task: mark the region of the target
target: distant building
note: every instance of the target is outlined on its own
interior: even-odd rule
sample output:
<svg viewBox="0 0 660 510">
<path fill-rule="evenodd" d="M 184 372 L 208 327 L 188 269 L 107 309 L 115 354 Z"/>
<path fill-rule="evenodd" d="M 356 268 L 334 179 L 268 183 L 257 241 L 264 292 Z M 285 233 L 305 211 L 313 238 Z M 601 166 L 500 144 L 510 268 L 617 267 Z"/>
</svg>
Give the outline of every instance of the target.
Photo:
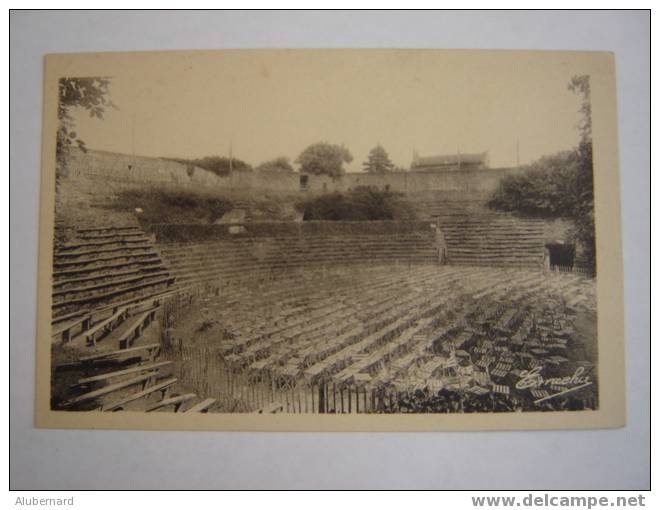
<svg viewBox="0 0 660 510">
<path fill-rule="evenodd" d="M 420 157 L 415 150 L 413 153 L 413 161 L 411 167 L 411 171 L 424 172 L 445 171 L 474 170 L 485 169 L 489 167 L 488 156 L 488 152 L 468 154 L 457 153 L 457 154 L 440 155 Z"/>
</svg>

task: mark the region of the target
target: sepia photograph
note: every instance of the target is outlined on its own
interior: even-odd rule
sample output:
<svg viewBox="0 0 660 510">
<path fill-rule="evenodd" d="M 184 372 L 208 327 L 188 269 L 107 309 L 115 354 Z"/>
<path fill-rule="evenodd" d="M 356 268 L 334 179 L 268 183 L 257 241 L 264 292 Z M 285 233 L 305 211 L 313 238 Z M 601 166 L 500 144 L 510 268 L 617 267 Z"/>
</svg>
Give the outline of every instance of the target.
<svg viewBox="0 0 660 510">
<path fill-rule="evenodd" d="M 625 424 L 622 281 L 614 56 L 604 52 L 351 49 L 294 49 L 55 54 L 45 56 L 36 425 L 46 427 L 266 430 L 427 430 L 618 427 Z"/>
</svg>

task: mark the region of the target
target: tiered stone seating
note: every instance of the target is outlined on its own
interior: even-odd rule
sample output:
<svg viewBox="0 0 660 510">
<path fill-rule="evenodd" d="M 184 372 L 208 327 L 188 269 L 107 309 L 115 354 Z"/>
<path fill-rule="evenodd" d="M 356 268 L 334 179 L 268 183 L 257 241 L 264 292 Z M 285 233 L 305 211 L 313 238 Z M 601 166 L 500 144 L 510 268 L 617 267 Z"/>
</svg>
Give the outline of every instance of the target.
<svg viewBox="0 0 660 510">
<path fill-rule="evenodd" d="M 239 277 L 247 273 L 270 272 L 293 268 L 327 265 L 347 265 L 357 263 L 375 264 L 392 262 L 409 263 L 427 263 L 437 261 L 437 252 L 432 238 L 412 234 L 382 235 L 359 235 L 299 237 L 290 236 L 272 237 L 245 237 L 199 243 L 161 244 L 160 249 L 170 268 L 177 276 L 177 280 L 181 285 L 213 280 L 222 277 Z"/>
<path fill-rule="evenodd" d="M 73 229 L 60 233 L 56 242 L 53 263 L 53 316 L 56 322 L 65 322 L 68 315 L 72 313 L 79 315 L 96 308 L 124 300 L 138 298 L 164 291 L 174 282 L 174 278 L 166 268 L 150 240 L 139 228 L 132 226 L 125 227 L 99 227 L 79 229 Z"/>
<path fill-rule="evenodd" d="M 524 220 L 497 214 L 462 219 L 456 218 L 437 218 L 445 237 L 448 263 L 456 265 L 468 265 L 538 269 L 542 269 L 544 250 L 544 238 L 543 223 L 538 220 Z"/>
<path fill-rule="evenodd" d="M 460 200 L 448 192 L 431 191 L 412 197 L 421 217 L 436 222 L 444 233 L 447 246 L 448 263 L 458 265 L 526 268 L 542 268 L 544 249 L 543 221 L 534 219 L 521 219 L 510 214 L 493 211 L 487 207 L 489 194 L 477 192 L 465 193 Z"/>
<path fill-rule="evenodd" d="M 490 194 L 477 192 L 467 193 L 461 193 L 460 198 L 454 193 L 438 191 L 428 191 L 426 192 L 410 194 L 411 203 L 413 203 L 419 216 L 425 219 L 432 220 L 439 218 L 448 220 L 452 218 L 461 219 L 478 215 L 488 212 L 486 206 Z"/>
</svg>

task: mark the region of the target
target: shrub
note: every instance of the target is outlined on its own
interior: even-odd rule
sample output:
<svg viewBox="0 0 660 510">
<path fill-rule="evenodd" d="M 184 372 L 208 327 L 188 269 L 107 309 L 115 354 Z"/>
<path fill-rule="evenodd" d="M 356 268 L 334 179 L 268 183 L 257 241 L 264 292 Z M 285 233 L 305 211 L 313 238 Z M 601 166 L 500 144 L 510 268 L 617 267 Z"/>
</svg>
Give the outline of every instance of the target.
<svg viewBox="0 0 660 510">
<path fill-rule="evenodd" d="M 319 196 L 300 202 L 296 206 L 299 211 L 303 213 L 303 221 L 321 220 L 332 221 L 369 221 L 382 220 L 415 221 L 417 217 L 412 206 L 403 198 L 403 194 L 386 191 L 381 191 L 375 188 L 362 186 L 345 193 L 335 192 Z"/>
<path fill-rule="evenodd" d="M 141 221 L 148 224 L 163 223 L 213 223 L 233 208 L 232 202 L 226 198 L 203 193 L 185 190 L 151 189 L 134 189 L 121 191 L 111 208 L 124 211 L 139 208 L 143 211 L 140 216 Z"/>
<path fill-rule="evenodd" d="M 219 156 L 207 156 L 207 157 L 196 159 L 170 158 L 164 158 L 166 159 L 187 165 L 192 165 L 209 171 L 219 176 L 226 176 L 230 174 L 230 168 L 235 172 L 248 172 L 253 170 L 249 164 L 239 159 Z"/>
<path fill-rule="evenodd" d="M 256 167 L 256 170 L 260 172 L 285 172 L 289 173 L 294 172 L 294 170 L 287 157 L 279 157 L 272 160 L 267 161 L 262 163 Z"/>
<path fill-rule="evenodd" d="M 553 218 L 558 217 L 570 217 L 574 215 L 576 204 L 574 192 L 578 166 L 578 158 L 574 152 L 562 152 L 552 156 L 545 156 L 528 166 L 523 174 L 504 177 L 489 203 L 490 207 L 504 211 L 515 212 L 525 215 Z"/>
</svg>

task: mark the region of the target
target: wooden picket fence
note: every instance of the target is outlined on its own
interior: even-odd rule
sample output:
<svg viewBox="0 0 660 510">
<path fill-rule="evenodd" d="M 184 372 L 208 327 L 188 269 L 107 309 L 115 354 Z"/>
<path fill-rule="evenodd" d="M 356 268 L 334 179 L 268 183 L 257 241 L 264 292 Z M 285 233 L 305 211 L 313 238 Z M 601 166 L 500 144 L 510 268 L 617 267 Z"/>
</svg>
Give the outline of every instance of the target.
<svg viewBox="0 0 660 510">
<path fill-rule="evenodd" d="M 251 373 L 247 370 L 234 368 L 224 360 L 219 350 L 209 347 L 190 347 L 184 345 L 170 353 L 180 361 L 179 374 L 181 383 L 202 396 L 216 398 L 218 402 L 218 409 L 224 412 L 255 412 L 265 408 L 278 407 L 285 413 L 365 413 L 382 412 L 393 407 L 398 400 L 398 393 L 389 391 L 350 384 L 339 385 L 331 382 L 321 383 L 301 381 L 286 383 L 265 371 Z"/>
<path fill-rule="evenodd" d="M 410 399 L 411 392 L 400 392 L 392 387 L 371 387 L 350 383 L 338 384 L 331 381 L 325 382 L 312 382 L 301 379 L 286 383 L 264 370 L 252 374 L 246 369 L 233 367 L 224 360 L 219 350 L 211 347 L 193 347 L 183 346 L 176 354 L 175 359 L 180 360 L 179 377 L 181 384 L 205 398 L 212 397 L 218 401 L 217 410 L 221 412 L 246 413 L 265 410 L 296 414 L 332 414 L 397 413 L 401 411 L 400 405 L 403 397 Z M 597 408 L 597 402 L 592 396 L 584 400 L 586 408 Z M 460 407 L 451 412 L 463 412 L 462 397 Z"/>
</svg>

